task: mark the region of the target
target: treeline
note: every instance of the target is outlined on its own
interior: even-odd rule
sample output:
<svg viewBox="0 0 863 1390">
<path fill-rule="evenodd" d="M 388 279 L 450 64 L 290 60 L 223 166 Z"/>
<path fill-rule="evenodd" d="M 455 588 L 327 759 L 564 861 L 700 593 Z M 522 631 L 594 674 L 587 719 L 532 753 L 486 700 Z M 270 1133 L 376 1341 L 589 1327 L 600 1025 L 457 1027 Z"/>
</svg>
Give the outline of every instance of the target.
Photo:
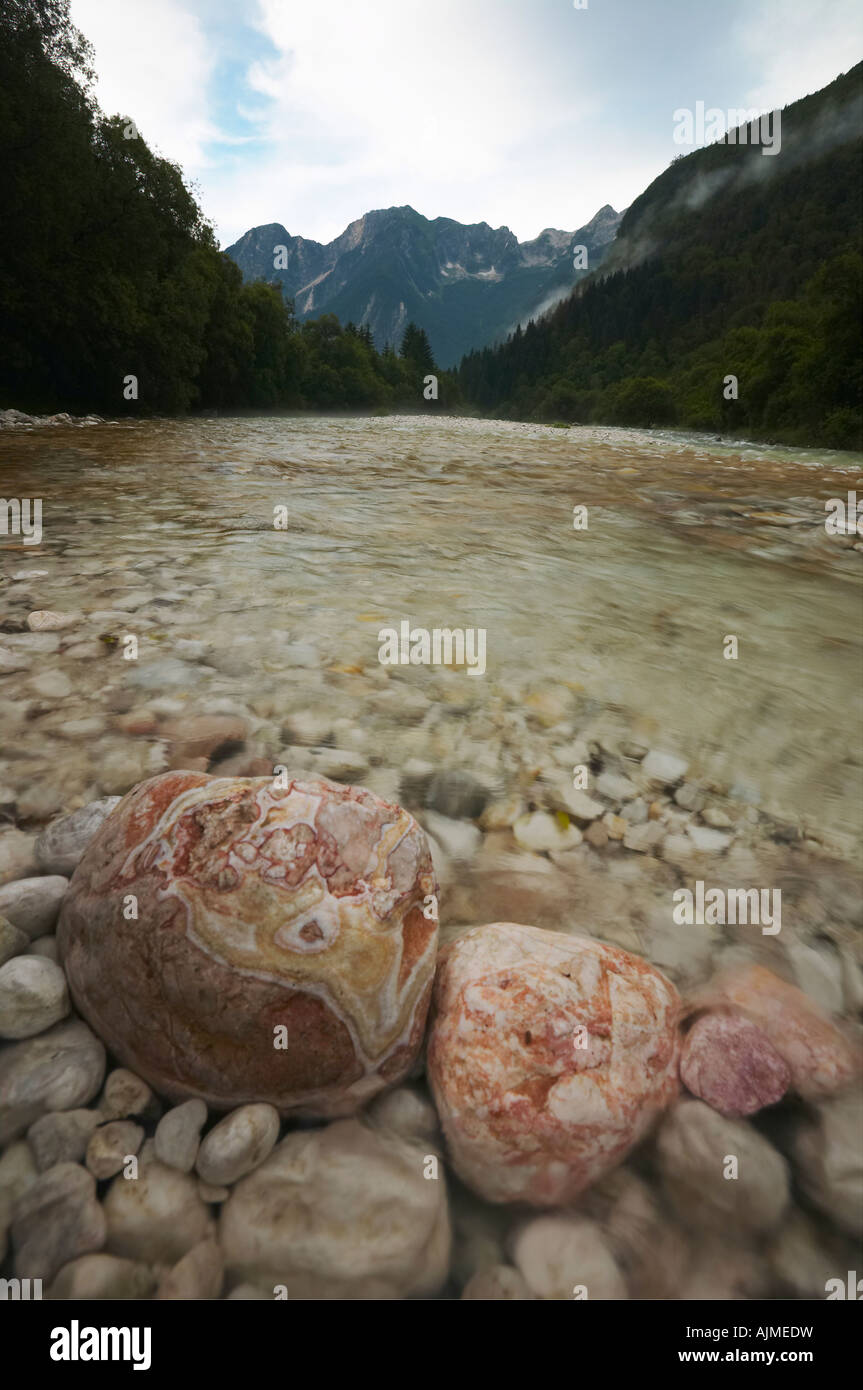
<svg viewBox="0 0 863 1390">
<path fill-rule="evenodd" d="M 863 286 L 860 111 L 861 66 L 782 113 L 782 152 L 766 158 L 756 146 L 713 145 L 678 160 L 632 205 L 621 226 L 616 247 L 603 268 L 546 318 L 516 332 L 503 346 L 467 355 L 458 374 L 466 399 L 488 412 L 521 419 L 676 426 L 745 434 L 792 443 L 856 449 L 862 444 Z"/>
<path fill-rule="evenodd" d="M 410 325 L 398 355 L 392 346 L 378 353 L 368 331 L 326 316 L 300 327 L 277 286 L 243 283 L 239 268 L 219 250 L 213 233 L 178 166 L 152 153 L 129 116 L 104 117 L 91 94 L 93 52 L 69 19 L 69 0 L 4 0 L 0 15 L 0 128 L 4 215 L 0 236 L 0 404 L 30 410 L 98 411 L 105 414 L 171 412 L 202 408 L 370 409 L 395 408 L 449 409 L 460 394 L 454 375 L 437 371 L 425 335 Z M 437 376 L 437 399 L 423 382 L 428 374 Z"/>
</svg>

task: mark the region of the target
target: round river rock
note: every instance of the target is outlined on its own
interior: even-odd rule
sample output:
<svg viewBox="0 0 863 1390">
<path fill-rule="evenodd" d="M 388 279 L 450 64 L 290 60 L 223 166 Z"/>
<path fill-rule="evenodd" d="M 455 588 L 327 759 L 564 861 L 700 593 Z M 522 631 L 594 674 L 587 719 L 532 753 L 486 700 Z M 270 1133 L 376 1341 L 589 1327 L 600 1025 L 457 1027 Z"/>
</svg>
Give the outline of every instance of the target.
<svg viewBox="0 0 863 1390">
<path fill-rule="evenodd" d="M 173 1100 L 200 1097 L 217 1110 L 254 1102 L 269 1102 L 281 1112 L 323 1117 L 349 1114 L 408 1072 L 421 1044 L 435 966 L 438 922 L 430 900 L 437 890 L 427 838 L 410 814 L 365 790 L 320 780 L 290 780 L 285 788 L 272 778 L 215 778 L 202 773 L 168 772 L 135 787 L 104 821 L 75 870 L 58 925 L 57 940 L 76 1007 L 122 1063 Z"/>
<path fill-rule="evenodd" d="M 435 1016 L 430 1034 L 427 1069 L 453 1164 L 461 1179 L 487 1200 L 549 1206 L 566 1205 L 627 1155 L 677 1093 L 679 999 L 673 985 L 649 963 L 625 951 L 591 940 L 511 923 L 498 923 L 473 929 L 444 949 L 435 987 Z"/>
</svg>

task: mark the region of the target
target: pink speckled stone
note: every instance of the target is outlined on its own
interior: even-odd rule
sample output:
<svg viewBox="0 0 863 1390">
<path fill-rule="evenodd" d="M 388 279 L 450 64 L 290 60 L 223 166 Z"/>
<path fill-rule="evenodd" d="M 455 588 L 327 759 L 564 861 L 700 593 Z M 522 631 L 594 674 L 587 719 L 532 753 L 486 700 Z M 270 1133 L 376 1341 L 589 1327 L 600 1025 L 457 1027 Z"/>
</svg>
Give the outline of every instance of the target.
<svg viewBox="0 0 863 1390">
<path fill-rule="evenodd" d="M 427 1070 L 455 1170 L 470 1187 L 490 1201 L 552 1206 L 566 1204 L 624 1158 L 677 1093 L 679 1000 L 673 985 L 647 962 L 625 951 L 590 940 L 511 923 L 498 923 L 473 929 L 444 949 L 437 974 Z"/>
<path fill-rule="evenodd" d="M 365 790 L 314 779 L 294 779 L 282 790 L 269 778 L 215 778 L 202 773 L 170 772 L 149 780 L 131 791 L 104 821 L 73 875 L 58 924 L 58 943 L 76 1007 L 122 1063 L 173 1100 L 197 1095 L 216 1109 L 267 1101 L 283 1112 L 325 1116 L 349 1114 L 408 1072 L 421 1045 L 436 960 L 437 922 L 423 915 L 424 898 L 437 890 L 425 833 L 408 813 Z M 138 919 L 127 920 L 123 909 L 130 893 L 138 900 Z"/>
<path fill-rule="evenodd" d="M 790 1069 L 790 1088 L 804 1098 L 812 1100 L 835 1094 L 851 1084 L 860 1072 L 860 1052 L 799 988 L 784 981 L 766 967 L 753 964 L 733 969 L 711 981 L 692 998 L 689 1010 L 723 1008 L 744 1015 L 762 1031 Z"/>
<path fill-rule="evenodd" d="M 686 1036 L 681 1053 L 680 1076 L 687 1090 L 726 1117 L 744 1117 L 779 1101 L 789 1087 L 790 1070 L 762 1030 L 737 1013 L 710 1013 L 697 1018 Z"/>
</svg>

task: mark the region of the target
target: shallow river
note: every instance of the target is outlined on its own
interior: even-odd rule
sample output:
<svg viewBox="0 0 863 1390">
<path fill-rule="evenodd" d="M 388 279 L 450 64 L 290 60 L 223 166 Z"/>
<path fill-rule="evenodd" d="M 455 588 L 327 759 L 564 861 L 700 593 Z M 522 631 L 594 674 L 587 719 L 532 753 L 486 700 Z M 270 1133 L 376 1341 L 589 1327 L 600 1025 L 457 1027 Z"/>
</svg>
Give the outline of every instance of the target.
<svg viewBox="0 0 863 1390">
<path fill-rule="evenodd" d="M 294 710 L 341 720 L 320 741 L 359 749 L 372 766 L 398 769 L 409 756 L 473 770 L 504 796 L 512 790 L 512 765 L 498 750 L 538 701 L 538 729 L 555 724 L 541 702 L 570 701 L 563 732 L 635 739 L 687 757 L 700 777 L 717 779 L 739 797 L 801 827 L 847 836 L 859 830 L 861 794 L 861 541 L 825 534 L 825 500 L 863 487 L 863 461 L 856 455 L 726 444 L 684 435 L 591 428 L 560 429 L 448 418 L 266 418 L 197 419 L 8 431 L 0 439 L 0 489 L 5 497 L 42 498 L 42 543 L 2 535 L 4 636 L 33 663 L 0 679 L 6 733 L 0 782 L 16 788 L 47 776 L 65 807 L 97 789 L 122 790 L 123 739 L 110 725 L 96 735 L 100 702 L 115 712 L 162 698 L 195 712 L 237 703 L 265 722 L 260 749 L 276 753 L 274 727 Z M 471 678 L 464 667 L 380 666 L 378 629 L 407 620 L 416 628 L 485 628 L 487 671 Z M 81 623 L 41 643 L 17 636 L 34 608 L 82 613 Z M 56 663 L 69 678 L 53 696 L 31 682 Z M 139 639 L 138 661 L 123 660 L 122 639 L 129 632 Z M 575 530 L 573 507 L 586 507 L 587 528 Z M 273 527 L 277 507 L 287 507 L 287 530 Z M 737 660 L 724 657 L 728 636 L 737 636 Z"/>
</svg>

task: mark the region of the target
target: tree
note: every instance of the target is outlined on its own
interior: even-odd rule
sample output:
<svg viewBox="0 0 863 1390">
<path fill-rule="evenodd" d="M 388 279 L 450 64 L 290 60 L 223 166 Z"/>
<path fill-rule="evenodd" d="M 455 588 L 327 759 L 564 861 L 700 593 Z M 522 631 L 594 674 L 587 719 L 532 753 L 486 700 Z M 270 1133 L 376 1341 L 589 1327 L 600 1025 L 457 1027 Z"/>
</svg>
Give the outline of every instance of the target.
<svg viewBox="0 0 863 1390">
<path fill-rule="evenodd" d="M 418 372 L 423 375 L 437 372 L 429 340 L 424 330 L 411 321 L 406 327 L 399 355 Z"/>
</svg>

